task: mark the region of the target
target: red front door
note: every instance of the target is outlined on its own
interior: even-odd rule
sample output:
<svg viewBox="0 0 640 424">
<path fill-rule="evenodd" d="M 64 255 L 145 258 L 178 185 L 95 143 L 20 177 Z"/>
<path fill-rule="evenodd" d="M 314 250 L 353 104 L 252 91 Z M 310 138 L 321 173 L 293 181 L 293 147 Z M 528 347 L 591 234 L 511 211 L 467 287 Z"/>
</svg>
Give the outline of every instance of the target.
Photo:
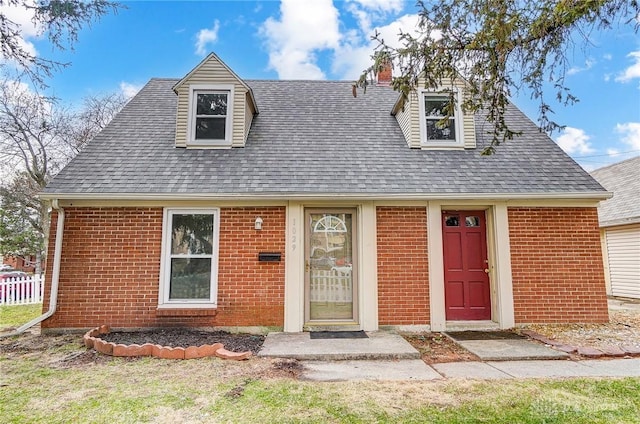
<svg viewBox="0 0 640 424">
<path fill-rule="evenodd" d="M 491 320 L 491 310 L 490 287 L 488 273 L 485 215 L 485 211 L 455 211 L 442 213 L 444 264 L 446 320 Z"/>
</svg>

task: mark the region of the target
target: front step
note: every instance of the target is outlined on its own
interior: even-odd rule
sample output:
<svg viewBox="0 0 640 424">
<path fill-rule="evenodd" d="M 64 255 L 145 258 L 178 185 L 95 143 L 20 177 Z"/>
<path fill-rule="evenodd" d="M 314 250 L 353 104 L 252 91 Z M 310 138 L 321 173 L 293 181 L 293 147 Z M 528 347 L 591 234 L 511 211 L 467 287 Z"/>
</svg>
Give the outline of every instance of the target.
<svg viewBox="0 0 640 424">
<path fill-rule="evenodd" d="M 493 321 L 485 321 L 446 321 L 446 332 L 469 331 L 491 331 L 500 330 L 499 324 Z"/>
<path fill-rule="evenodd" d="M 367 332 L 368 338 L 330 339 L 311 339 L 308 332 L 300 333 L 269 333 L 258 356 L 263 357 L 291 358 L 301 360 L 331 361 L 340 360 L 386 360 L 409 359 L 420 359 L 420 353 L 399 335 L 385 332 Z"/>
</svg>

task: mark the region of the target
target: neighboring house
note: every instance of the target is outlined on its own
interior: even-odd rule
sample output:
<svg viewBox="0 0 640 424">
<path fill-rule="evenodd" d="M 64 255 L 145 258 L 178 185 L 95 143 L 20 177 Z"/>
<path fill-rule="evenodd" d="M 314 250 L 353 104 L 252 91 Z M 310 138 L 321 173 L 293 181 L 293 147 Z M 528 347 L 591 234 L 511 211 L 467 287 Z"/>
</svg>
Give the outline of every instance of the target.
<svg viewBox="0 0 640 424">
<path fill-rule="evenodd" d="M 9 266 L 13 269 L 25 272 L 31 273 L 35 272 L 36 261 L 36 257 L 32 255 L 21 257 L 23 256 L 10 256 L 8 255 L 3 257 L 3 263 Z"/>
<path fill-rule="evenodd" d="M 598 202 L 611 196 L 513 105 L 508 108 L 507 121 L 524 136 L 501 145 L 495 155 L 486 158 L 479 154 L 488 141 L 489 124 L 458 109 L 446 128 L 438 126 L 448 93 L 423 91 L 413 93 L 404 108 L 386 80 L 353 98 L 350 82 L 242 80 L 213 53 L 182 79 L 152 79 L 94 140 L 41 193 L 53 206 L 47 275 L 58 290 L 56 313 L 42 323 L 42 329 L 86 328 L 102 324 L 128 328 L 178 325 L 201 327 L 281 328 L 290 333 L 312 328 L 377 330 L 381 328 L 442 330 L 463 324 L 499 328 L 534 322 L 606 322 L 608 315 L 597 215 Z M 456 96 L 464 96 L 464 84 L 456 83 Z"/>
<path fill-rule="evenodd" d="M 612 198 L 601 203 L 598 209 L 602 240 L 603 255 L 605 263 L 605 274 L 608 294 L 614 296 L 640 299 L 640 156 L 592 171 L 592 176 L 606 189 L 615 194 Z"/>
</svg>

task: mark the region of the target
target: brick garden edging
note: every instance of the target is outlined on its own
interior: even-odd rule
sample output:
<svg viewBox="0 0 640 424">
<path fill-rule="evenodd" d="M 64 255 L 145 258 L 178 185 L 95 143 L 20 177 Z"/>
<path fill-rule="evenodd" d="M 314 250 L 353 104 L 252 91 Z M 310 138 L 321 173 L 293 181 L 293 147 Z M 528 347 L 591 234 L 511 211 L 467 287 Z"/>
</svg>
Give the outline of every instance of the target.
<svg viewBox="0 0 640 424">
<path fill-rule="evenodd" d="M 226 350 L 222 343 L 216 343 L 212 345 L 207 345 L 184 347 L 170 347 L 147 343 L 141 345 L 133 344 L 129 345 L 107 342 L 98 336 L 110 333 L 110 326 L 103 325 L 88 331 L 83 337 L 83 342 L 87 348 L 92 348 L 101 353 L 112 356 L 125 357 L 151 356 L 163 359 L 191 359 L 214 356 L 224 359 L 239 360 L 243 360 L 248 358 L 253 354 L 249 351 L 245 352 L 233 352 Z"/>
<path fill-rule="evenodd" d="M 591 347 L 568 345 L 558 341 L 546 337 L 532 330 L 523 330 L 521 333 L 533 339 L 550 346 L 555 349 L 570 354 L 576 354 L 590 358 L 614 357 L 635 356 L 640 356 L 640 349 L 632 345 L 626 345 L 621 347 L 613 346 L 606 347 L 599 349 Z"/>
</svg>

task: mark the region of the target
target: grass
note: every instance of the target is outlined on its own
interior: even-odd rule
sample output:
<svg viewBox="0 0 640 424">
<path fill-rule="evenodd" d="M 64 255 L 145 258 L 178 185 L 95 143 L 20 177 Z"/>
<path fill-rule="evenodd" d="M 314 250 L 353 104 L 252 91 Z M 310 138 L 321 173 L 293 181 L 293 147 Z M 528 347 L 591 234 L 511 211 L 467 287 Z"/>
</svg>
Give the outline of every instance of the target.
<svg viewBox="0 0 640 424">
<path fill-rule="evenodd" d="M 613 379 L 523 380 L 477 381 L 454 380 L 419 382 L 342 382 L 324 383 L 300 381 L 277 374 L 270 360 L 256 359 L 240 363 L 212 358 L 184 361 L 170 361 L 147 358 L 135 360 L 97 356 L 80 346 L 78 335 L 53 337 L 26 336 L 2 341 L 0 347 L 0 418 L 7 423 L 56 423 L 219 422 L 223 423 L 266 422 L 289 423 L 634 423 L 640 423 L 640 378 Z"/>
<path fill-rule="evenodd" d="M 42 303 L 25 305 L 0 306 L 0 331 L 9 328 L 14 328 L 26 323 L 42 314 Z"/>
</svg>

